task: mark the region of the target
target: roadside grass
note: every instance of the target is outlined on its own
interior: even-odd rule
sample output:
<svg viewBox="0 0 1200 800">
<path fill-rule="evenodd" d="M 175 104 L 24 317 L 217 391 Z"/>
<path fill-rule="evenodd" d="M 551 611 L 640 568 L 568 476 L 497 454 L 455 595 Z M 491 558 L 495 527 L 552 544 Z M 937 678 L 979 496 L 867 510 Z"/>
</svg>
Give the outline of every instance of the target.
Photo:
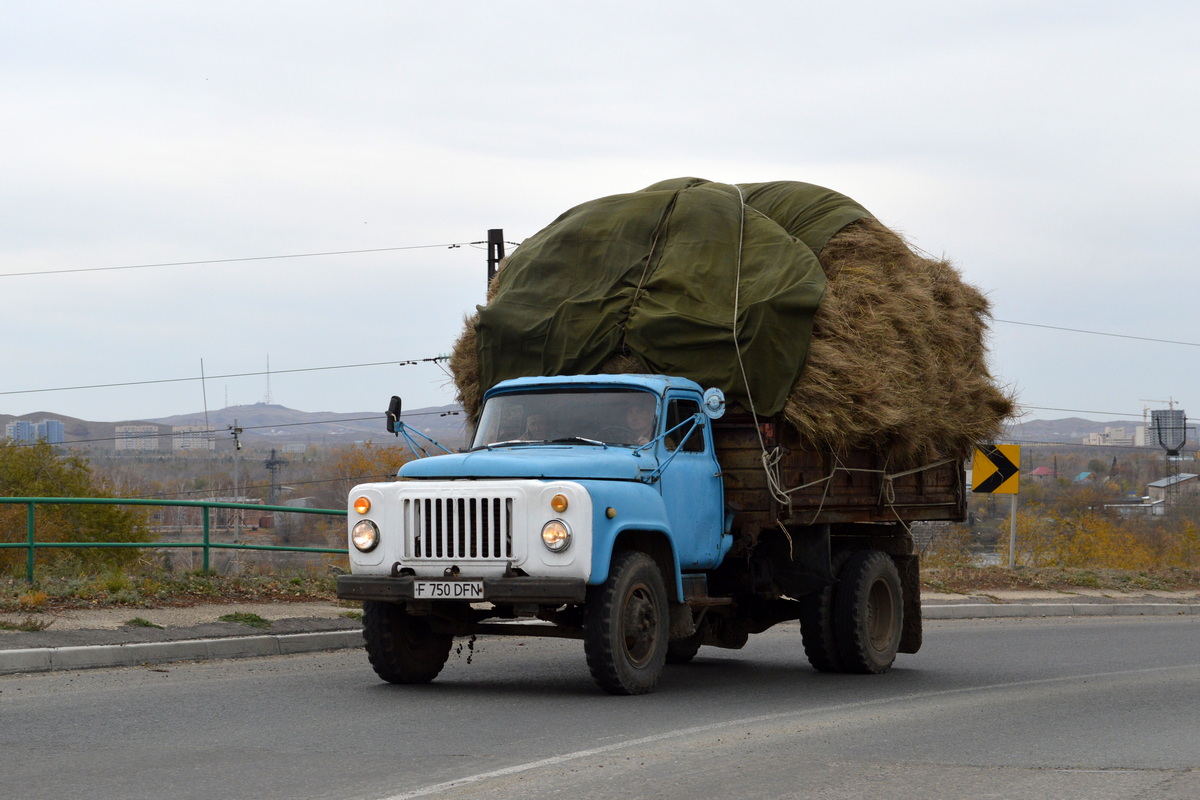
<svg viewBox="0 0 1200 800">
<path fill-rule="evenodd" d="M 185 607 L 203 603 L 221 603 L 337 601 L 334 575 L 293 574 L 228 576 L 202 572 L 184 573 L 151 572 L 133 574 L 80 576 L 45 576 L 31 586 L 18 576 L 0 576 L 0 612 L 11 614 L 40 614 L 64 609 Z M 1147 570 L 1018 567 L 928 564 L 922 566 L 922 586 L 931 591 L 966 594 L 994 589 L 1056 590 L 1067 593 L 1087 589 L 1134 593 L 1149 591 L 1200 591 L 1200 570 L 1171 569 Z M 356 603 L 341 601 L 348 610 L 341 616 L 362 619 Z"/>
<path fill-rule="evenodd" d="M 245 612 L 236 612 L 223 615 L 219 617 L 219 621 L 243 624 L 247 626 L 262 629 L 268 629 L 273 626 L 270 621 L 257 614 Z"/>
<path fill-rule="evenodd" d="M 160 629 L 164 629 L 164 626 L 156 624 L 142 617 L 135 617 L 125 622 L 124 625 L 131 627 L 136 627 Z"/>
<path fill-rule="evenodd" d="M 251 574 L 232 576 L 201 572 L 177 573 L 159 571 L 135 573 L 107 573 L 100 575 L 39 575 L 37 582 L 31 585 L 19 576 L 0 576 L 0 613 L 43 612 L 65 609 L 122 607 L 137 608 L 188 606 L 207 603 L 335 601 L 335 577 L 331 575 L 295 574 Z"/>
<path fill-rule="evenodd" d="M 1060 591 L 1068 594 L 1085 588 L 1130 593 L 1149 591 L 1200 591 L 1200 571 L 1179 569 L 1143 570 L 1064 568 L 1043 567 L 1039 568 L 1019 567 L 1010 570 L 1005 566 L 939 566 L 922 568 L 922 586 L 934 591 L 965 594 L 993 589 L 1020 589 Z"/>
<path fill-rule="evenodd" d="M 15 601 L 18 609 L 27 611 L 34 610 L 39 610 L 45 607 L 49 600 L 49 595 L 43 591 L 31 589 L 17 596 Z"/>
<path fill-rule="evenodd" d="M 35 619 L 27 616 L 25 620 L 18 622 L 11 622 L 0 619 L 0 630 L 18 632 L 36 632 L 44 630 L 53 624 L 53 620 L 39 619 Z"/>
</svg>

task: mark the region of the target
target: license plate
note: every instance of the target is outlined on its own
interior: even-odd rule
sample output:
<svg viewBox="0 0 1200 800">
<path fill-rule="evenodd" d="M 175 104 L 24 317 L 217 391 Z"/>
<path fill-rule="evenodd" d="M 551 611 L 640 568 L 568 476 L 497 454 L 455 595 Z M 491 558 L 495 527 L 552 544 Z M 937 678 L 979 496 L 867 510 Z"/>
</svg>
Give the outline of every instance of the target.
<svg viewBox="0 0 1200 800">
<path fill-rule="evenodd" d="M 418 599 L 446 599 L 469 600 L 482 600 L 484 596 L 483 581 L 418 580 L 414 582 L 414 597 Z"/>
</svg>

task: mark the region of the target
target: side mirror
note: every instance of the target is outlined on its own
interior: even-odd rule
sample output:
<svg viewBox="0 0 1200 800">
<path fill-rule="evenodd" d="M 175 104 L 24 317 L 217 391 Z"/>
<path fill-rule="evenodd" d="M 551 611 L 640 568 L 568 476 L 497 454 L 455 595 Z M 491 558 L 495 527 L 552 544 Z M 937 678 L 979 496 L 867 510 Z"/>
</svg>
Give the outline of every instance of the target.
<svg viewBox="0 0 1200 800">
<path fill-rule="evenodd" d="M 402 402 L 400 397 L 396 396 L 392 396 L 386 414 L 386 427 L 388 432 L 399 435 L 400 422 L 400 418 L 402 411 Z"/>
<path fill-rule="evenodd" d="M 726 405 L 724 395 L 720 389 L 714 387 L 706 390 L 703 396 L 702 408 L 705 415 L 711 419 L 719 419 L 725 412 Z"/>
</svg>

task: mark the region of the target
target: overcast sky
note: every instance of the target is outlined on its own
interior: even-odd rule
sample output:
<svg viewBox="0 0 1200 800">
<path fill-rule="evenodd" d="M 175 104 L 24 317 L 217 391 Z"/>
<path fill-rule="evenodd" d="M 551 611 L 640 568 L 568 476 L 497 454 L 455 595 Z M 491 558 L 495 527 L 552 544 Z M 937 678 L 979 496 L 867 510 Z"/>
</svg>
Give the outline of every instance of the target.
<svg viewBox="0 0 1200 800">
<path fill-rule="evenodd" d="M 411 408 L 453 402 L 447 377 L 435 364 L 394 365 L 446 353 L 484 292 L 486 251 L 470 246 L 496 227 L 519 243 L 576 203 L 684 175 L 731 182 L 799 179 L 847 193 L 924 250 L 948 256 L 994 303 L 993 371 L 1016 388 L 1030 418 L 1137 414 L 1170 398 L 1200 417 L 1194 228 L 1200 197 L 1200 5 L 1193 2 L 696 2 L 170 2 L 0 2 L 0 298 L 0 413 L 50 412 L 98 420 L 151 418 L 266 400 L 266 376 L 222 377 L 271 369 L 271 400 L 304 411 L 381 410 L 394 392 Z M 374 249 L 382 252 L 110 270 L 104 268 Z M 1052 326 L 1182 342 L 1169 344 L 1032 327 Z M 45 392 L 38 389 L 173 380 L 169 383 Z"/>
</svg>

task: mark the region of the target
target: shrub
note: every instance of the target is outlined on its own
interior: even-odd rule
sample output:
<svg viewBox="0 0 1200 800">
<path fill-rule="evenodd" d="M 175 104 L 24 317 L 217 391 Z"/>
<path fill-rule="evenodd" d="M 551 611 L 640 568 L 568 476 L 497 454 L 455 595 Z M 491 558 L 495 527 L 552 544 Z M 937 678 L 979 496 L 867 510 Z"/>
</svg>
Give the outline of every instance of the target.
<svg viewBox="0 0 1200 800">
<path fill-rule="evenodd" d="M 19 596 L 17 600 L 18 607 L 24 610 L 36 610 L 42 608 L 47 604 L 49 597 L 46 592 L 38 590 L 31 590 Z"/>
<path fill-rule="evenodd" d="M 1031 503 L 1018 510 L 1017 527 L 1016 564 L 1024 566 L 1087 569 L 1115 569 L 1137 571 L 1171 568 L 1186 570 L 1200 567 L 1200 527 L 1188 520 L 1173 519 L 1150 521 L 1140 518 L 1126 518 L 1091 509 L 1050 509 L 1040 504 Z M 997 548 L 1004 561 L 1008 556 L 1008 537 L 1002 537 Z"/>
<path fill-rule="evenodd" d="M 29 446 L 6 440 L 0 443 L 0 497 L 48 497 L 101 498 L 115 496 L 107 482 L 95 476 L 85 458 L 79 455 L 60 452 L 44 442 Z M 38 543 L 67 542 L 147 542 L 152 540 L 142 509 L 108 505 L 47 505 L 37 505 L 35 512 L 35 538 Z M 117 548 L 75 549 L 38 549 L 35 563 L 39 566 L 53 566 L 81 572 L 120 568 L 139 558 L 138 550 Z M 26 507 L 22 505 L 0 505 L 0 542 L 24 542 L 27 536 Z M 0 551 L 0 573 L 16 574 L 23 570 L 26 558 L 24 550 L 6 548 Z"/>
<path fill-rule="evenodd" d="M 974 562 L 974 538 L 969 529 L 956 525 L 935 528 L 927 543 L 920 552 L 922 566 L 929 569 L 949 568 L 971 566 Z"/>
</svg>

